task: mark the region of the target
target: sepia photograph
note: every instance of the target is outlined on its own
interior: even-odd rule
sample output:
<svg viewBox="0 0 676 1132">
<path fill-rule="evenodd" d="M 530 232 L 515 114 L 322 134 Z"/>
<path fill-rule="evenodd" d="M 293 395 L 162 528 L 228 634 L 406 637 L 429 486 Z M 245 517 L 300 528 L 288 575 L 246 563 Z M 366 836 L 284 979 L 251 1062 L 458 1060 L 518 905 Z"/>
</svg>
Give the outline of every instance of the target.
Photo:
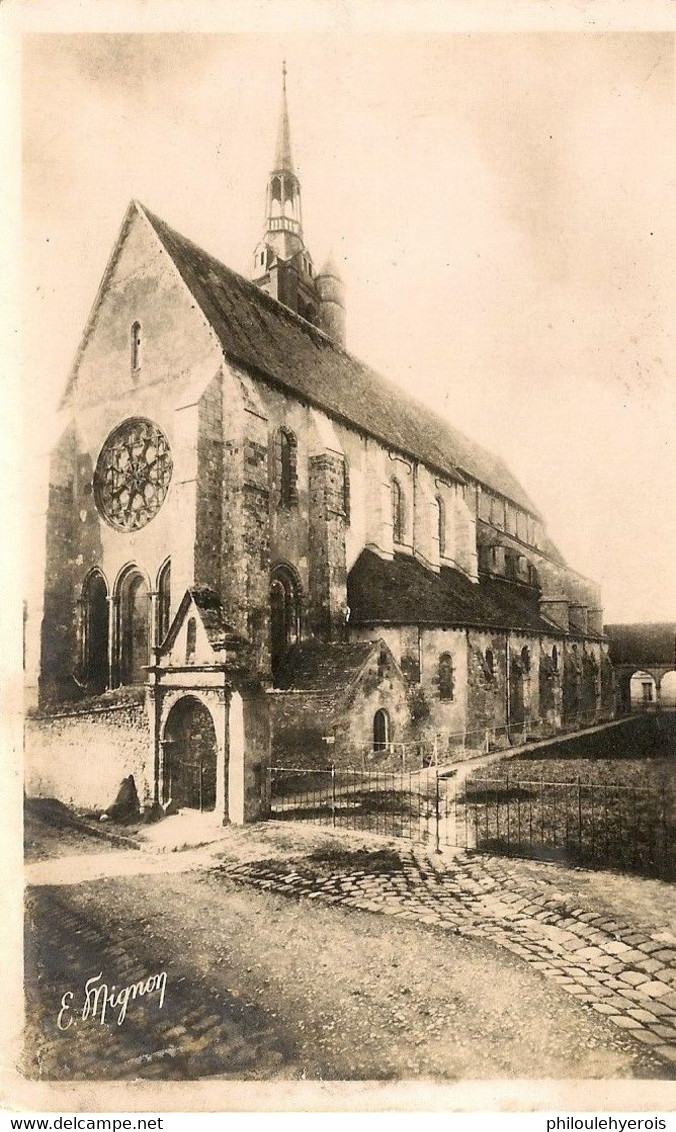
<svg viewBox="0 0 676 1132">
<path fill-rule="evenodd" d="M 275 1087 L 347 1084 L 398 1089 L 392 1108 L 416 1107 L 407 1088 L 470 1085 L 458 1107 L 501 1108 L 500 1089 L 524 1081 L 547 1083 L 520 1100 L 524 1109 L 555 1107 L 566 1082 L 587 1083 L 596 1109 L 642 1109 L 676 1080 L 676 510 L 674 506 L 674 33 L 658 30 L 451 25 L 338 20 L 329 26 L 286 3 L 276 25 L 169 28 L 57 26 L 21 34 L 21 452 L 24 733 L 23 778 L 23 1039 L 15 1069 L 27 1087 L 72 1088 L 54 1107 L 106 1111 L 115 1084 L 122 1110 L 134 1109 L 134 1086 L 155 1087 L 153 1109 L 194 1108 L 200 1084 L 244 1083 L 264 1109 Z M 212 1111 L 233 1110 L 233 1092 L 211 1090 Z"/>
</svg>

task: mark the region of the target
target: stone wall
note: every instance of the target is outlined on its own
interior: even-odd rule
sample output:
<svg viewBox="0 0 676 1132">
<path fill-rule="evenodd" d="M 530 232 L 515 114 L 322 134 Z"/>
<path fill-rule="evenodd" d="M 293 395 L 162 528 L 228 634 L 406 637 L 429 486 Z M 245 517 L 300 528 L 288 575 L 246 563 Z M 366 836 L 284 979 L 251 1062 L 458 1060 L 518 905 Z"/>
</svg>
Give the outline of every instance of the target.
<svg viewBox="0 0 676 1132">
<path fill-rule="evenodd" d="M 203 573 L 205 560 L 216 551 L 212 529 L 220 524 L 220 495 L 213 499 L 213 485 L 218 475 L 217 431 L 221 433 L 218 385 L 223 354 L 144 217 L 132 209 L 126 223 L 126 236 L 98 301 L 82 342 L 64 415 L 69 421 L 52 455 L 46 529 L 45 603 L 41 636 L 41 700 L 66 699 L 79 695 L 73 676 L 78 670 L 77 607 L 86 575 L 95 565 L 102 571 L 110 596 L 126 567 L 137 565 L 153 592 L 160 568 L 169 556 L 172 562 L 172 612 L 188 586 L 194 583 L 195 555 Z M 130 417 L 146 417 L 157 423 L 169 440 L 173 459 L 173 474 L 167 497 L 159 513 L 143 529 L 122 532 L 101 521 L 91 483 L 101 448 L 111 431 Z M 142 328 L 142 362 L 139 370 L 131 370 L 130 329 L 137 320 Z M 203 481 L 199 527 L 196 531 L 198 475 Z"/>
<path fill-rule="evenodd" d="M 479 749 L 483 746 L 486 731 L 490 731 L 498 745 L 506 743 L 506 640 L 504 634 L 494 633 L 488 631 L 470 630 L 467 635 L 468 662 L 467 669 L 467 735 L 466 744 L 469 749 Z M 486 657 L 490 650 L 493 656 L 492 668 Z"/>
<path fill-rule="evenodd" d="M 307 768 L 329 767 L 339 755 L 334 745 L 325 742 L 325 737 L 334 738 L 337 713 L 336 697 L 329 694 L 323 695 L 300 692 L 280 692 L 270 691 L 269 696 L 272 739 L 271 765 Z"/>
<path fill-rule="evenodd" d="M 224 472 L 222 402 L 222 388 L 220 376 L 213 380 L 200 399 L 198 411 L 197 505 L 194 579 L 197 584 L 209 585 L 218 592 L 221 578 L 221 532 L 223 521 L 223 476 Z"/>
<path fill-rule="evenodd" d="M 341 640 L 345 625 L 347 576 L 345 554 L 344 461 L 341 456 L 327 452 L 309 458 L 309 592 L 312 630 L 319 638 L 325 640 Z"/>
<path fill-rule="evenodd" d="M 81 808 L 102 811 L 113 803 L 122 780 L 132 774 L 141 803 L 152 801 L 154 774 L 151 738 L 144 700 L 139 692 L 136 697 L 127 696 L 125 702 L 71 710 L 66 713 L 33 716 L 25 722 L 25 789 L 28 796 L 56 798 L 66 804 Z"/>
</svg>

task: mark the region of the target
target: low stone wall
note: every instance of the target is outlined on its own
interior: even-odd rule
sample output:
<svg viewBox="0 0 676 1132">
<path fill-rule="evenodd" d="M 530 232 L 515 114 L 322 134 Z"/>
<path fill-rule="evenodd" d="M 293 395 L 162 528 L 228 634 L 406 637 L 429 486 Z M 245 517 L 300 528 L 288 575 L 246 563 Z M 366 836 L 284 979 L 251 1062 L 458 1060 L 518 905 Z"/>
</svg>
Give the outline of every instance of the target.
<svg viewBox="0 0 676 1132">
<path fill-rule="evenodd" d="M 272 753 L 271 762 L 273 766 L 290 766 L 310 769 L 328 767 L 335 761 L 337 753 L 335 744 L 326 744 L 324 737 L 334 735 L 337 708 L 333 697 L 298 693 L 269 693 L 268 698 L 270 706 L 270 719 L 272 735 Z"/>
<path fill-rule="evenodd" d="M 104 810 L 114 801 L 122 780 L 132 774 L 141 803 L 151 798 L 154 778 L 148 719 L 143 699 L 137 697 L 118 703 L 103 703 L 99 706 L 72 706 L 65 710 L 33 715 L 25 721 L 25 787 L 28 797 L 53 797 L 69 805 L 94 810 Z"/>
</svg>

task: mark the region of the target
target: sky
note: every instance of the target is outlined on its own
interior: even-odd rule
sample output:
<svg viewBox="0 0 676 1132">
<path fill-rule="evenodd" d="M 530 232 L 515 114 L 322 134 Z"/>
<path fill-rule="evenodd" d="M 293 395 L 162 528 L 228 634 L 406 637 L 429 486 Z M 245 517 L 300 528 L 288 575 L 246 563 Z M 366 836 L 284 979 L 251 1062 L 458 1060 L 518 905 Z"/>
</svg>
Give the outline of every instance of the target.
<svg viewBox="0 0 676 1132">
<path fill-rule="evenodd" d="M 316 265 L 333 249 L 346 283 L 348 348 L 505 458 L 545 517 L 551 535 L 573 567 L 602 583 L 607 622 L 676 620 L 674 470 L 674 253 L 673 36 L 663 33 L 385 34 L 240 34 L 26 35 L 23 40 L 22 163 L 25 388 L 30 391 L 30 444 L 43 448 L 75 351 L 129 200 L 134 197 L 235 270 L 250 275 L 253 250 L 262 233 L 266 178 L 274 154 L 282 58 L 286 57 L 293 151 L 302 187 L 305 236 Z"/>
</svg>

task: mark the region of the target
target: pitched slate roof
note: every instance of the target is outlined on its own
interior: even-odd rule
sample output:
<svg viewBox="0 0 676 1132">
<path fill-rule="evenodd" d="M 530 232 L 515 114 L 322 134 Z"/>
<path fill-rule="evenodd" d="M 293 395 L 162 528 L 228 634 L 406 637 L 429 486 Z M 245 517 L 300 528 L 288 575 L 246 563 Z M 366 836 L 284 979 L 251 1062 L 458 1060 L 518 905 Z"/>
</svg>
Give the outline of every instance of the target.
<svg viewBox="0 0 676 1132">
<path fill-rule="evenodd" d="M 447 476 L 462 481 L 463 472 L 539 517 L 537 509 L 502 460 L 468 438 L 414 398 L 338 346 L 329 337 L 191 242 L 149 211 L 137 206 L 146 216 L 218 338 L 227 358 L 259 376 L 276 382 L 309 403 L 346 422 L 408 456 L 418 459 Z"/>
<path fill-rule="evenodd" d="M 457 570 L 442 568 L 439 574 L 434 573 L 410 556 L 396 554 L 393 560 L 383 560 L 371 551 L 363 550 L 348 576 L 347 593 L 351 624 L 430 624 L 461 627 L 468 626 L 541 632 L 559 636 L 562 632 L 539 614 L 538 592 L 535 588 L 490 578 L 473 583 Z"/>
<path fill-rule="evenodd" d="M 283 691 L 299 691 L 316 693 L 325 692 L 335 693 L 348 688 L 358 677 L 369 657 L 378 646 L 373 641 L 345 643 L 326 643 L 308 642 L 292 646 L 286 655 L 276 682 L 278 688 Z"/>
<path fill-rule="evenodd" d="M 676 667 L 676 623 L 636 623 L 632 624 L 611 624 L 604 627 L 609 640 L 609 653 L 612 663 L 641 666 L 662 665 L 666 664 Z"/>
</svg>

